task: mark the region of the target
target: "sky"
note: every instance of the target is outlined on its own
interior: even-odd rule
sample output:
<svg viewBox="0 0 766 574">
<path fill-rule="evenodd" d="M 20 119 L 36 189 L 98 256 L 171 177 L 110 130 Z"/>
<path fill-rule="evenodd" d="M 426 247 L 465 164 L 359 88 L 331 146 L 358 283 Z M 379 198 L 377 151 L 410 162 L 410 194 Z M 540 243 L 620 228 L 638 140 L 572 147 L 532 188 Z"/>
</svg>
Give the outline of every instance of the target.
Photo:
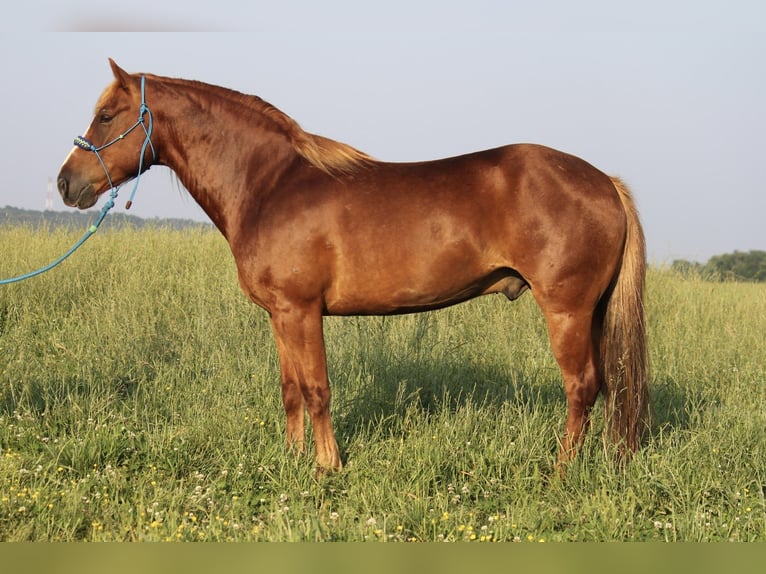
<svg viewBox="0 0 766 574">
<path fill-rule="evenodd" d="M 199 80 L 262 96 L 299 122 L 305 130 L 348 143 L 385 161 L 417 161 L 450 156 L 511 143 L 537 142 L 582 157 L 603 171 L 623 178 L 634 192 L 642 217 L 651 262 L 666 265 L 677 259 L 704 261 L 717 254 L 766 248 L 766 32 L 766 3 L 761 0 L 620 2 L 588 0 L 495 1 L 391 0 L 374 2 L 329 0 L 319 2 L 218 0 L 211 9 L 190 0 L 136 0 L 113 7 L 103 2 L 33 0 L 15 4 L 15 13 L 0 24 L 0 106 L 4 136 L 0 140 L 0 205 L 43 210 L 48 198 L 48 180 L 54 179 L 76 136 L 87 129 L 96 99 L 113 78 L 106 58 L 111 57 L 126 70 Z M 130 213 L 143 217 L 207 218 L 165 168 L 155 167 L 143 177 Z M 131 185 L 124 186 L 114 211 L 122 211 Z M 66 209 L 54 188 L 53 209 Z"/>
</svg>

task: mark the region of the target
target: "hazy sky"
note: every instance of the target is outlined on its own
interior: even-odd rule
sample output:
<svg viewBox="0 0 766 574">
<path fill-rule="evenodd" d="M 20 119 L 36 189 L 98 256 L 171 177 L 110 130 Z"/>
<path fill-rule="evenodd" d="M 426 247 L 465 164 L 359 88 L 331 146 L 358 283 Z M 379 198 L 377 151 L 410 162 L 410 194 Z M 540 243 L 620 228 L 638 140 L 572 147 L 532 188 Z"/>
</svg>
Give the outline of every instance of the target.
<svg viewBox="0 0 766 574">
<path fill-rule="evenodd" d="M 660 263 L 679 258 L 705 260 L 713 254 L 766 248 L 766 1 L 628 1 L 375 1 L 271 2 L 218 0 L 215 13 L 186 0 L 134 0 L 117 8 L 70 0 L 15 3 L 15 16 L 3 19 L 0 46 L 2 137 L 0 204 L 32 209 L 44 208 L 49 177 L 54 179 L 74 137 L 86 130 L 96 99 L 112 78 L 106 57 L 113 57 L 124 69 L 200 80 L 259 95 L 295 118 L 306 130 L 344 141 L 387 161 L 432 159 L 515 142 L 543 143 L 582 157 L 608 173 L 621 176 L 633 190 L 639 204 L 652 260 Z M 179 192 L 166 168 L 153 168 L 143 180 L 130 213 L 142 216 L 206 218 L 188 194 Z M 130 188 L 124 187 L 117 209 L 122 210 Z M 66 209 L 55 193 L 54 209 Z"/>
</svg>

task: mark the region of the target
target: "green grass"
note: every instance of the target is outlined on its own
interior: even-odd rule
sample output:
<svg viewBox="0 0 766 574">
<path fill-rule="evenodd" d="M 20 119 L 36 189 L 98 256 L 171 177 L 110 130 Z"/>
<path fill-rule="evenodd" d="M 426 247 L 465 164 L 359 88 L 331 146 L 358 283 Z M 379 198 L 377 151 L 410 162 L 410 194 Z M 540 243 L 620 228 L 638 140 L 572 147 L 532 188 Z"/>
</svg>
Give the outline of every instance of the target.
<svg viewBox="0 0 766 574">
<path fill-rule="evenodd" d="M 653 423 L 646 447 L 623 468 L 616 465 L 601 432 L 600 408 L 584 450 L 562 483 L 553 466 L 565 415 L 565 399 L 540 312 L 529 295 L 512 304 L 501 297 L 487 297 L 438 312 L 397 317 L 327 318 L 325 325 L 333 392 L 333 418 L 346 467 L 343 472 L 316 479 L 312 456 L 297 457 L 286 452 L 277 358 L 266 314 L 247 301 L 238 288 L 233 260 L 223 239 L 213 230 L 177 231 L 101 231 L 69 261 L 52 272 L 20 284 L 0 287 L 0 540 L 99 540 L 594 541 L 620 540 L 749 541 L 766 539 L 766 285 L 708 283 L 651 270 L 647 298 L 652 364 Z M 0 229 L 0 276 L 8 277 L 47 263 L 77 239 L 79 232 L 36 232 L 23 228 Z"/>
</svg>

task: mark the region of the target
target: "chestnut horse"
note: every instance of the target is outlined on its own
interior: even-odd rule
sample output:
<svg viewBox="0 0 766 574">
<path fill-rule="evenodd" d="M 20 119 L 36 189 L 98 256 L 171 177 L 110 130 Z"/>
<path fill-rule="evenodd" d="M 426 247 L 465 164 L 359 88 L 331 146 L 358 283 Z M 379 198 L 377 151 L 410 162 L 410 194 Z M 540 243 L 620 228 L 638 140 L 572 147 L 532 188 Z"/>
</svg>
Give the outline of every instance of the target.
<svg viewBox="0 0 766 574">
<path fill-rule="evenodd" d="M 338 470 L 342 466 L 330 416 L 330 391 L 323 334 L 323 315 L 375 315 L 418 312 L 441 308 L 485 294 L 501 293 L 513 301 L 528 289 L 544 313 L 553 352 L 561 371 L 569 410 L 558 458 L 563 466 L 581 447 L 597 395 L 603 391 L 610 436 L 622 452 L 638 449 L 647 407 L 647 356 L 643 306 L 645 244 L 635 205 L 625 185 L 576 157 L 540 145 L 513 145 L 435 161 L 412 163 L 383 163 L 349 146 L 302 130 L 295 121 L 262 99 L 196 81 L 127 74 L 110 59 L 114 80 L 97 101 L 94 119 L 61 168 L 57 186 L 66 205 L 88 209 L 100 195 L 155 164 L 170 167 L 227 240 L 236 262 L 240 286 L 250 299 L 269 313 L 279 357 L 288 446 L 304 451 L 304 409 L 314 428 L 317 467 Z M 136 110 L 153 118 L 153 129 L 132 130 Z"/>
</svg>

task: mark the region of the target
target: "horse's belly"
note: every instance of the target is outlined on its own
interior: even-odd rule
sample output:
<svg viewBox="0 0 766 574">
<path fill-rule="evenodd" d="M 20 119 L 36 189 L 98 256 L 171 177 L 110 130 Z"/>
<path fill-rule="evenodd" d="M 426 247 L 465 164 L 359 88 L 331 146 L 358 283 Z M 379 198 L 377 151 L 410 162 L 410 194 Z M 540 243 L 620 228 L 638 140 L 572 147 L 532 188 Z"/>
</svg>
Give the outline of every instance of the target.
<svg viewBox="0 0 766 574">
<path fill-rule="evenodd" d="M 446 307 L 486 293 L 502 291 L 497 285 L 505 285 L 501 278 L 509 269 L 482 267 L 472 264 L 440 266 L 423 263 L 411 264 L 401 262 L 384 271 L 377 268 L 364 273 L 354 273 L 352 277 L 339 276 L 325 294 L 326 314 L 337 315 L 390 314 L 415 312 Z"/>
</svg>

